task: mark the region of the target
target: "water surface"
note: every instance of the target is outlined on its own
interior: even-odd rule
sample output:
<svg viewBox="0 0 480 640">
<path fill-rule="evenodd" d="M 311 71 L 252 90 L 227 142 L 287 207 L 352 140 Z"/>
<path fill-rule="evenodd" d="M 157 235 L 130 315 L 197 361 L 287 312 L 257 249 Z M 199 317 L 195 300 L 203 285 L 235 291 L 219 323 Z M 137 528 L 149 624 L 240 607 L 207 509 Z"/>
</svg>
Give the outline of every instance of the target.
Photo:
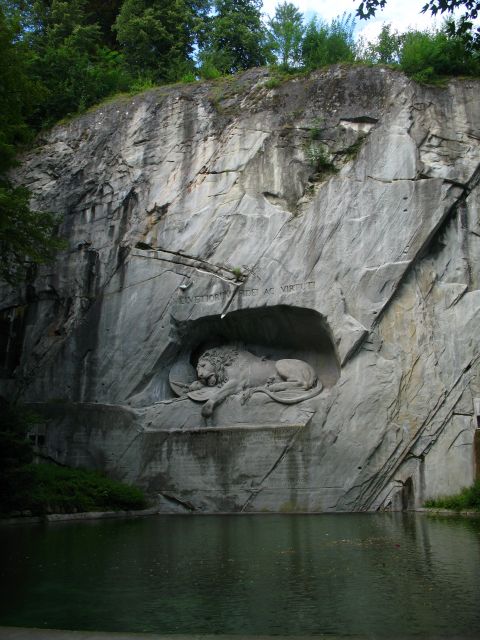
<svg viewBox="0 0 480 640">
<path fill-rule="evenodd" d="M 0 625 L 96 630 L 192 634 L 302 635 L 333 634 L 451 636 L 480 634 L 480 519 L 436 518 L 411 514 L 341 515 L 159 516 L 137 520 L 9 526 L 0 528 L 1 565 L 0 570 Z"/>
</svg>

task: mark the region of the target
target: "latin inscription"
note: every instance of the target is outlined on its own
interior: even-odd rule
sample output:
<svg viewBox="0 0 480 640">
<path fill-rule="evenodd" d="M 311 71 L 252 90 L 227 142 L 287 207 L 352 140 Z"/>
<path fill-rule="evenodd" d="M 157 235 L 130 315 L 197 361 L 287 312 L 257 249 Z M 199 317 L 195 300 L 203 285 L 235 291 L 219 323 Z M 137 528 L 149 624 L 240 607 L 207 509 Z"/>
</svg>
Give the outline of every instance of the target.
<svg viewBox="0 0 480 640">
<path fill-rule="evenodd" d="M 243 298 L 262 296 L 268 296 L 298 293 L 315 289 L 315 281 L 309 281 L 298 283 L 286 283 L 278 287 L 258 288 L 240 288 L 237 294 Z M 180 294 L 177 301 L 181 304 L 214 303 L 228 300 L 232 294 L 231 290 L 213 294 L 196 295 Z"/>
</svg>

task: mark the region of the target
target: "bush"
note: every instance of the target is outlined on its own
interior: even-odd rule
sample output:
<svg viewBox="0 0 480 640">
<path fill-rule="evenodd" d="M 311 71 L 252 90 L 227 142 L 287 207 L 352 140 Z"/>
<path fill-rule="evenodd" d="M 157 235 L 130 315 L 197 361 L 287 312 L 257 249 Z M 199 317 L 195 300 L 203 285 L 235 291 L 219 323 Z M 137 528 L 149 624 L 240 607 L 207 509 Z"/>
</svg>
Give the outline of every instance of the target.
<svg viewBox="0 0 480 640">
<path fill-rule="evenodd" d="M 180 82 L 184 83 L 185 84 L 193 83 L 197 81 L 197 78 L 194 72 L 188 72 L 181 77 Z"/>
<path fill-rule="evenodd" d="M 457 495 L 443 497 L 436 499 L 430 499 L 425 502 L 425 507 L 432 508 L 436 508 L 449 509 L 457 511 L 466 510 L 480 510 L 480 479 L 477 479 L 471 487 L 465 488 Z"/>
<path fill-rule="evenodd" d="M 11 404 L 0 397 L 0 513 L 7 514 L 16 511 L 28 510 L 35 514 L 42 514 L 50 512 L 67 512 L 140 509 L 146 507 L 146 500 L 142 492 L 137 488 L 114 481 L 96 472 L 70 468 L 49 464 L 32 464 L 33 454 L 32 446 L 26 438 L 27 431 L 39 421 L 38 417 L 26 408 Z"/>
<path fill-rule="evenodd" d="M 152 89 L 156 86 L 151 77 L 139 76 L 129 84 L 129 93 L 133 94 L 140 93 Z"/>
<path fill-rule="evenodd" d="M 93 511 L 142 509 L 147 506 L 145 497 L 140 489 L 114 481 L 94 471 L 57 466 L 52 464 L 30 464 L 18 469 L 10 485 L 10 496 L 0 504 L 0 511 L 4 513 L 27 510 L 36 515 L 56 512 L 65 513 Z"/>
<path fill-rule="evenodd" d="M 316 173 L 329 173 L 337 171 L 330 157 L 327 145 L 320 143 L 315 143 L 311 142 L 306 148 L 306 156 L 308 161 Z"/>
<path fill-rule="evenodd" d="M 480 58 L 478 53 L 470 49 L 467 42 L 459 35 L 450 35 L 446 27 L 440 31 L 434 32 L 422 31 L 413 31 L 405 34 L 400 54 L 400 65 L 403 71 L 419 82 L 426 82 L 433 81 L 443 76 L 476 75 L 480 74 Z"/>
</svg>

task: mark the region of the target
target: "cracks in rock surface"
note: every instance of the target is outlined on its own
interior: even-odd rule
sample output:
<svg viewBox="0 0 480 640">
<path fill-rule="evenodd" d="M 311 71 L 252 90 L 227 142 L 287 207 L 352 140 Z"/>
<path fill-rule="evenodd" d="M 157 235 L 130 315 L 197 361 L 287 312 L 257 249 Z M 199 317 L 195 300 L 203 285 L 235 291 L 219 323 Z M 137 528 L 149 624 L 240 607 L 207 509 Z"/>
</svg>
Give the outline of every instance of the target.
<svg viewBox="0 0 480 640">
<path fill-rule="evenodd" d="M 480 355 L 471 362 L 466 365 L 450 388 L 442 395 L 418 428 L 412 438 L 405 444 L 400 441 L 396 448 L 403 448 L 403 455 L 390 455 L 384 466 L 375 474 L 379 480 L 372 486 L 367 487 L 365 494 L 355 500 L 364 505 L 364 510 L 369 510 L 387 485 L 393 481 L 394 476 L 406 460 L 413 456 L 418 457 L 425 456 L 435 443 L 454 414 L 454 408 L 469 385 L 469 381 L 465 379 L 465 374 L 476 362 L 480 361 Z M 423 447 L 421 454 L 415 454 L 413 450 L 424 436 L 441 410 L 447 411 L 434 432 L 426 434 L 428 441 Z M 448 409 L 447 404 L 453 405 Z"/>
<path fill-rule="evenodd" d="M 480 166 L 479 164 L 467 184 L 463 187 L 463 191 L 447 210 L 432 232 L 426 239 L 423 244 L 418 250 L 398 280 L 390 296 L 385 302 L 379 311 L 372 324 L 372 328 L 379 324 L 380 321 L 396 296 L 402 285 L 410 274 L 412 270 L 420 262 L 421 262 L 430 251 L 432 244 L 444 230 L 446 226 L 466 203 L 466 199 L 470 194 L 480 183 Z"/>
<path fill-rule="evenodd" d="M 216 277 L 229 284 L 233 284 L 238 286 L 243 283 L 244 279 L 240 281 L 234 271 L 222 265 L 211 263 L 200 258 L 188 255 L 182 252 L 176 252 L 163 249 L 159 247 L 155 249 L 145 249 L 157 253 L 164 253 L 173 257 L 169 258 L 159 255 L 150 255 L 134 254 L 135 256 L 147 259 L 155 259 L 192 268 L 199 272 Z M 234 276 L 233 281 L 231 276 Z"/>
</svg>

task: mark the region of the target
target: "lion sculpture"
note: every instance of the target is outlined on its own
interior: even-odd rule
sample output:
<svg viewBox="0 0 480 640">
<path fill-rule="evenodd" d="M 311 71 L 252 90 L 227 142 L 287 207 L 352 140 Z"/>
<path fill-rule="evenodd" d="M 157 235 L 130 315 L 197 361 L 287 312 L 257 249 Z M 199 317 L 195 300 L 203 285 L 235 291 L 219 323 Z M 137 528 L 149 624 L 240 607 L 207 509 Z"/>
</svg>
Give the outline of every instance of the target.
<svg viewBox="0 0 480 640">
<path fill-rule="evenodd" d="M 211 416 L 215 408 L 228 397 L 240 393 L 244 393 L 244 399 L 248 399 L 253 393 L 264 393 L 277 402 L 285 404 L 294 404 L 314 397 L 322 391 L 323 386 L 318 380 L 315 372 L 309 364 L 301 360 L 293 359 L 281 359 L 276 361 L 258 357 L 248 351 L 229 346 L 207 350 L 200 358 L 196 368 L 198 380 L 189 385 L 187 396 L 195 401 L 206 401 L 201 411 L 204 417 Z M 277 393 L 296 388 L 308 391 L 292 398 L 283 397 Z"/>
</svg>

